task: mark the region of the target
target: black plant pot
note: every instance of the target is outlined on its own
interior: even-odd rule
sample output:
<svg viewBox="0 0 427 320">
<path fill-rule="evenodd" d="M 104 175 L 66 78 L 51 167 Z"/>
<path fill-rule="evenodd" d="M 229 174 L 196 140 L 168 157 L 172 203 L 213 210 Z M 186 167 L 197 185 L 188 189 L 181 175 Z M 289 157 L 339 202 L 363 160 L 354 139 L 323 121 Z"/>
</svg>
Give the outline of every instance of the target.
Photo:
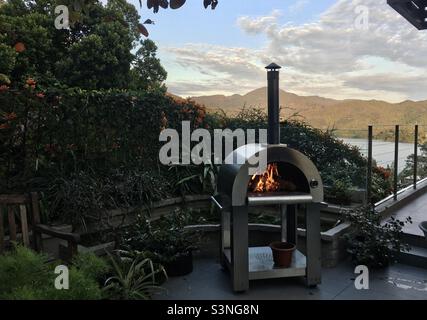
<svg viewBox="0 0 427 320">
<path fill-rule="evenodd" d="M 193 271 L 193 259 L 192 252 L 190 251 L 186 253 L 179 256 L 178 258 L 171 262 L 167 263 L 164 265 L 166 272 L 169 277 L 174 277 L 187 275 Z"/>
</svg>

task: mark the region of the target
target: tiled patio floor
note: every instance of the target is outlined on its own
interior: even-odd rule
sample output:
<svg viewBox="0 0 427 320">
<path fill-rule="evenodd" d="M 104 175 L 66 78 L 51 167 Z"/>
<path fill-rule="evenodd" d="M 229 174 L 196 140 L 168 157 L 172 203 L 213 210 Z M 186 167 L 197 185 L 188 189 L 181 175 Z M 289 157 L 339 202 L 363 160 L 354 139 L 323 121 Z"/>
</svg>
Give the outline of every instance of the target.
<svg viewBox="0 0 427 320">
<path fill-rule="evenodd" d="M 427 193 L 418 197 L 400 209 L 396 211 L 396 213 L 392 215 L 398 218 L 398 219 L 403 220 L 408 216 L 412 217 L 413 223 L 405 226 L 403 232 L 407 233 L 420 236 L 425 236 L 419 227 L 420 222 L 427 221 Z"/>
<path fill-rule="evenodd" d="M 372 271 L 370 275 L 370 290 L 356 290 L 354 284 L 355 275 L 352 266 L 348 263 L 343 263 L 335 268 L 322 270 L 322 284 L 314 289 L 310 289 L 305 286 L 302 278 L 275 279 L 251 281 L 249 292 L 238 294 L 233 293 L 230 286 L 230 281 L 227 272 L 223 271 L 218 263 L 211 259 L 201 259 L 195 261 L 194 271 L 188 276 L 170 279 L 164 286 L 168 291 L 155 299 L 185 299 L 192 300 L 205 299 L 209 300 L 230 299 L 290 300 L 295 299 L 379 299 L 427 299 L 427 270 L 398 264 L 392 266 L 387 269 Z"/>
</svg>

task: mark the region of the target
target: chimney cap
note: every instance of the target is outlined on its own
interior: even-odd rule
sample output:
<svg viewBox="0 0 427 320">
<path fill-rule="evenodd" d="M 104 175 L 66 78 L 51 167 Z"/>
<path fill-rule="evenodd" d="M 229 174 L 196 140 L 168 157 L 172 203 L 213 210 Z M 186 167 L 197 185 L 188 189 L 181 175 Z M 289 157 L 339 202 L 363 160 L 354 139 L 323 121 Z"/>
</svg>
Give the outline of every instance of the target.
<svg viewBox="0 0 427 320">
<path fill-rule="evenodd" d="M 274 71 L 282 68 L 280 67 L 282 66 L 280 66 L 275 63 L 272 63 L 264 68 L 268 69 L 266 70 Z"/>
</svg>

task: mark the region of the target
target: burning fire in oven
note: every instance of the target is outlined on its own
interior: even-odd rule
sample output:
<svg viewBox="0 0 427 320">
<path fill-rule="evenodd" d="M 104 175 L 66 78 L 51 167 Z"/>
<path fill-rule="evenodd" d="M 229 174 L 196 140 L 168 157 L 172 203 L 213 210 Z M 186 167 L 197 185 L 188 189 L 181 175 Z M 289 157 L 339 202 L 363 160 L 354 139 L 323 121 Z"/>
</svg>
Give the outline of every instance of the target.
<svg viewBox="0 0 427 320">
<path fill-rule="evenodd" d="M 293 182 L 284 180 L 280 175 L 277 162 L 268 164 L 265 172 L 261 174 L 254 174 L 250 180 L 248 188 L 252 192 L 256 193 L 273 192 L 286 191 L 291 192 L 296 191 L 296 186 Z"/>
</svg>

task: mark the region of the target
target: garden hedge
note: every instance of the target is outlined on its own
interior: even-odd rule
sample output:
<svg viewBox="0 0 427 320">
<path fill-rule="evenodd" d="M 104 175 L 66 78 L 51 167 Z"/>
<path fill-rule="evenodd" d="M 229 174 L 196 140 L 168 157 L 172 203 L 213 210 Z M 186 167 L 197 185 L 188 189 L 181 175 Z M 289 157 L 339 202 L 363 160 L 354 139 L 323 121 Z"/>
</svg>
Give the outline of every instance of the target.
<svg viewBox="0 0 427 320">
<path fill-rule="evenodd" d="M 44 212 L 48 218 L 76 221 L 74 215 L 83 215 L 125 205 L 140 205 L 189 192 L 205 191 L 205 185 L 201 179 L 188 180 L 185 184 L 199 184 L 198 188 L 178 186 L 178 180 L 199 172 L 197 167 L 169 168 L 159 165 L 158 154 L 160 146 L 159 133 L 166 127 L 179 129 L 183 120 L 191 121 L 193 129 L 202 127 L 212 130 L 216 128 L 266 128 L 267 120 L 265 112 L 255 109 L 243 109 L 235 118 L 219 113 L 207 113 L 206 109 L 189 100 L 173 98 L 160 90 L 137 92 L 115 90 L 89 91 L 76 88 L 51 87 L 43 88 L 33 79 L 27 79 L 24 84 L 11 86 L 4 84 L 0 86 L 0 193 L 38 191 L 42 192 Z M 336 139 L 329 133 L 315 129 L 302 122 L 288 120 L 282 123 L 281 142 L 301 151 L 314 161 L 320 171 L 325 184 L 332 185 L 339 183 L 336 188 L 363 187 L 365 183 L 366 161 L 357 148 L 351 147 Z M 379 182 L 386 180 L 377 169 Z M 387 187 L 387 183 L 380 184 L 382 193 Z"/>
</svg>

